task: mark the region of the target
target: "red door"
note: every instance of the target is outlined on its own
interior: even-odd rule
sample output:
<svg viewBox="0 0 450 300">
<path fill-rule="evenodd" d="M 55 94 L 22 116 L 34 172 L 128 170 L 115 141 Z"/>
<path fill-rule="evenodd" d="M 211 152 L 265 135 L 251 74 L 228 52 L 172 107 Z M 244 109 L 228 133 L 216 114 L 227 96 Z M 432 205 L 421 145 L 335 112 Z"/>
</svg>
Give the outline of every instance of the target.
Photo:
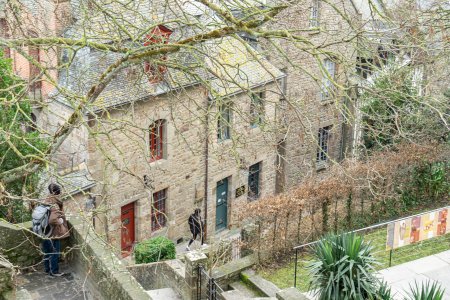
<svg viewBox="0 0 450 300">
<path fill-rule="evenodd" d="M 121 232 L 121 244 L 123 258 L 129 255 L 132 249 L 133 244 L 135 240 L 135 224 L 134 219 L 135 203 L 133 202 L 126 205 L 121 208 L 121 225 L 122 223 Z"/>
</svg>

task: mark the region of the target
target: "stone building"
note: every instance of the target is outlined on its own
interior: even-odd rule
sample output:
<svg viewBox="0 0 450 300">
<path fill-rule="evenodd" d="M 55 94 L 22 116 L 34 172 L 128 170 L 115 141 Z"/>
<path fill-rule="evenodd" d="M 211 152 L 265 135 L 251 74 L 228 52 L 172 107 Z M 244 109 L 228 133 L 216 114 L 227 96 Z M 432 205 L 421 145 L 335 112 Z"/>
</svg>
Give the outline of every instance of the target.
<svg viewBox="0 0 450 300">
<path fill-rule="evenodd" d="M 90 205 L 85 204 L 87 195 L 72 197 L 73 214 L 84 205 L 97 208 L 96 231 L 105 234 L 113 246 L 127 253 L 135 242 L 157 235 L 166 235 L 177 243 L 188 237 L 187 219 L 196 207 L 201 208 L 206 220 L 208 237 L 239 225 L 237 214 L 243 203 L 283 191 L 299 184 L 305 176 L 326 171 L 327 164 L 340 160 L 344 155 L 346 127 L 342 113 L 347 95 L 342 92 L 348 81 L 346 69 L 354 67 L 355 45 L 345 38 L 351 35 L 352 29 L 330 5 L 315 0 L 292 6 L 269 25 L 277 29 L 299 28 L 298 36 L 308 39 L 315 45 L 322 45 L 319 52 L 301 51 L 286 39 L 277 44 L 286 56 L 277 55 L 275 49 L 246 34 L 208 41 L 197 45 L 193 51 L 183 51 L 158 58 L 163 67 L 153 61 L 130 65 L 120 71 L 95 101 L 84 112 L 84 121 L 77 125 L 54 158 L 57 168 L 84 174 L 86 186 L 77 190 L 89 190 Z M 164 4 L 145 1 L 135 1 L 125 6 L 109 7 L 123 17 L 122 24 L 103 23 L 105 16 L 93 9 L 86 18 L 82 1 L 39 1 L 62 6 L 53 8 L 54 17 L 49 18 L 53 34 L 76 39 L 85 37 L 86 32 L 98 42 L 108 43 L 117 40 L 121 25 L 128 26 L 132 35 L 153 25 L 150 37 L 139 43 L 125 39 L 124 45 L 131 47 L 151 47 L 153 39 L 177 41 L 223 23 L 212 10 L 188 2 L 176 10 L 170 1 Z M 85 46 L 78 48 L 76 54 L 66 49 L 53 49 L 46 64 L 71 63 L 69 67 L 63 67 L 50 76 L 73 95 L 83 95 L 98 79 L 102 71 L 121 56 Z M 82 98 L 43 86 L 38 124 L 51 134 L 72 114 Z M 351 2 L 336 2 L 338 7 L 356 18 L 356 11 Z M 16 71 L 25 78 L 33 78 L 17 66 L 21 55 L 13 53 Z M 141 15 L 153 16 L 152 21 L 133 14 L 138 6 Z M 172 24 L 166 22 L 177 17 L 185 18 L 184 22 Z M 72 17 L 57 23 L 60 15 Z M 201 29 L 191 24 L 203 24 Z M 164 68 L 165 62 L 174 63 Z M 235 9 L 236 16 L 243 13 Z"/>
<path fill-rule="evenodd" d="M 300 184 L 303 178 L 326 171 L 328 166 L 343 159 L 351 143 L 351 120 L 344 118 L 345 113 L 350 109 L 351 85 L 350 81 L 355 68 L 357 52 L 356 31 L 360 23 L 359 14 L 352 1 L 336 1 L 330 2 L 311 0 L 305 0 L 282 11 L 275 22 L 267 24 L 267 28 L 290 29 L 295 39 L 282 39 L 276 44 L 278 51 L 271 45 L 266 46 L 268 59 L 287 74 L 284 84 L 285 95 L 284 134 L 279 138 L 278 152 L 283 154 L 283 159 L 279 165 L 279 183 L 278 190 L 285 190 Z"/>
</svg>

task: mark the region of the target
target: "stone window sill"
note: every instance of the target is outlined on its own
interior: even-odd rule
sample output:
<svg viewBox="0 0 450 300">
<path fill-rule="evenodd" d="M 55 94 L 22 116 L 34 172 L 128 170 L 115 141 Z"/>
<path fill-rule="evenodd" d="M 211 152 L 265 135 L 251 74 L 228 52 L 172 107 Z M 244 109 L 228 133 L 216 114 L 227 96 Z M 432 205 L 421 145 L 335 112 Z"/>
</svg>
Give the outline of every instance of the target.
<svg viewBox="0 0 450 300">
<path fill-rule="evenodd" d="M 329 167 L 328 162 L 329 161 L 320 161 L 322 162 L 317 162 L 316 165 L 316 171 L 321 171 L 327 169 Z"/>
</svg>

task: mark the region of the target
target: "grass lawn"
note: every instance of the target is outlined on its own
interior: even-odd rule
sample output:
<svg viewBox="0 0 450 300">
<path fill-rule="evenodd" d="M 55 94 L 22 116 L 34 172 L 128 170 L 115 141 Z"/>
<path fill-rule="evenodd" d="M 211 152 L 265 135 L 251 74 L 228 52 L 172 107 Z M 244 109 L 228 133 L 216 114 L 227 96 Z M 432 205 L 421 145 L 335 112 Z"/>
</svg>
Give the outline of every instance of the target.
<svg viewBox="0 0 450 300">
<path fill-rule="evenodd" d="M 391 266 L 393 266 L 445 251 L 450 249 L 450 233 L 443 236 L 437 237 L 393 250 Z M 294 286 L 294 263 L 295 257 L 293 256 L 289 261 L 275 265 L 270 265 L 259 270 L 259 275 L 275 284 L 280 288 L 286 288 Z M 365 241 L 371 241 L 374 248 L 373 254 L 378 260 L 380 264 L 376 266 L 378 270 L 389 267 L 389 260 L 390 252 L 386 250 L 386 227 L 384 227 L 365 234 Z M 302 291 L 307 291 L 309 284 L 309 274 L 306 267 L 313 256 L 307 253 L 299 256 L 299 260 L 297 272 L 297 287 Z"/>
</svg>

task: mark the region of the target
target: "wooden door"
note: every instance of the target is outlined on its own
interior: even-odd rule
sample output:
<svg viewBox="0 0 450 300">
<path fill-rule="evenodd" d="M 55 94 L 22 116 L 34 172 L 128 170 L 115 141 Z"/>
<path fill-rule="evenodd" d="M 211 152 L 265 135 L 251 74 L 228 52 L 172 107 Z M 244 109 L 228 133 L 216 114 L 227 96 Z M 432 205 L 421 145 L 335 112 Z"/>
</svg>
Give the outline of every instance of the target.
<svg viewBox="0 0 450 300">
<path fill-rule="evenodd" d="M 135 223 L 134 219 L 135 209 L 135 203 L 133 202 L 126 205 L 121 208 L 121 246 L 123 258 L 124 257 L 128 256 L 131 252 L 133 244 L 135 241 Z"/>
<path fill-rule="evenodd" d="M 228 179 L 226 178 L 216 183 L 218 184 L 217 185 L 216 194 L 216 231 L 218 231 L 226 228 L 227 226 L 227 217 L 228 209 L 227 211 L 228 189 Z"/>
</svg>

